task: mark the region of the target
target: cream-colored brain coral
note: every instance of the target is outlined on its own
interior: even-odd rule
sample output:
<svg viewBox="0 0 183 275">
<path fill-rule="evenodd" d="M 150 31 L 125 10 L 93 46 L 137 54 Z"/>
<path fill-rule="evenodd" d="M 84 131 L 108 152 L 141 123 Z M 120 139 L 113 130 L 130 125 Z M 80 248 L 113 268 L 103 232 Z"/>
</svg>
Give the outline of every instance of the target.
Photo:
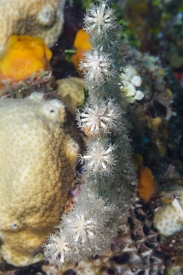
<svg viewBox="0 0 183 275">
<path fill-rule="evenodd" d="M 50 233 L 54 231 L 56 226 L 59 222 L 67 200 L 68 191 L 73 183 L 75 175 L 75 168 L 79 146 L 71 135 L 66 122 L 66 113 L 65 108 L 62 102 L 56 99 L 45 101 L 40 94 L 34 92 L 31 96 L 24 99 L 0 99 L 0 236 L 2 243 L 0 251 L 7 262 L 16 266 L 20 266 L 29 264 L 33 256 L 46 240 Z"/>
<path fill-rule="evenodd" d="M 53 46 L 62 31 L 63 25 L 63 12 L 65 0 L 0 0 L 0 30 L 1 28 L 0 37 L 0 52 L 1 54 L 9 37 L 14 34 L 21 35 L 27 35 L 36 36 L 40 37 L 44 39 L 48 47 Z"/>
</svg>

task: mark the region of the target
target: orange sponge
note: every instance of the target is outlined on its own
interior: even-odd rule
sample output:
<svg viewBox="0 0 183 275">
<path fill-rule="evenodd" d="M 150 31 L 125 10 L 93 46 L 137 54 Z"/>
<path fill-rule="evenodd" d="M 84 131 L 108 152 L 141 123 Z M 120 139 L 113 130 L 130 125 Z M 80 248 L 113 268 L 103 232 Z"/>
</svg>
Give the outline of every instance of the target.
<svg viewBox="0 0 183 275">
<path fill-rule="evenodd" d="M 51 71 L 50 60 L 52 56 L 52 52 L 48 49 L 43 39 L 35 37 L 25 36 L 20 36 L 14 35 L 9 38 L 6 47 L 0 59 L 0 81 L 6 79 L 10 79 L 12 83 L 27 79 L 29 77 L 33 74 L 39 72 L 40 70 Z"/>
<path fill-rule="evenodd" d="M 91 45 L 89 41 L 89 35 L 82 29 L 80 29 L 77 33 L 74 42 L 74 46 L 76 49 L 76 55 L 75 53 L 72 57 L 72 61 L 76 69 L 81 76 L 81 72 L 82 73 L 79 68 L 79 60 L 83 58 L 83 52 L 88 50 L 91 49 Z"/>
<path fill-rule="evenodd" d="M 140 170 L 139 168 L 138 176 L 139 180 L 137 192 L 138 197 L 142 199 L 143 201 L 147 202 L 155 195 L 156 191 L 156 185 L 153 174 L 149 168 L 145 166 L 141 166 Z"/>
</svg>

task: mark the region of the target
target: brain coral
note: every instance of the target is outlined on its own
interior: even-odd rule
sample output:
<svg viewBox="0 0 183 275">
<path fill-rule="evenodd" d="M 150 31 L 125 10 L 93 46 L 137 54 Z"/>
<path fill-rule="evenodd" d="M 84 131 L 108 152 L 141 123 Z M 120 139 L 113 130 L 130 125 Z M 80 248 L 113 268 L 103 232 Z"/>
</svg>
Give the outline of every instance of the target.
<svg viewBox="0 0 183 275">
<path fill-rule="evenodd" d="M 47 236 L 54 231 L 54 227 L 58 224 L 66 203 L 68 191 L 73 183 L 75 175 L 75 166 L 79 147 L 70 133 L 68 126 L 65 108 L 61 101 L 54 99 L 46 101 L 42 98 L 42 94 L 34 93 L 24 99 L 0 99 L 0 236 L 2 240 L 0 251 L 7 262 L 16 266 L 21 266 L 29 264 L 33 256 L 46 240 Z"/>
<path fill-rule="evenodd" d="M 37 36 L 44 39 L 48 47 L 52 47 L 57 40 L 62 31 L 63 23 L 63 8 L 66 0 L 28 0 L 0 0 L 0 27 L 1 31 L 0 36 L 0 54 L 4 48 L 8 38 L 13 34 L 22 35 L 27 34 L 25 35 Z"/>
</svg>

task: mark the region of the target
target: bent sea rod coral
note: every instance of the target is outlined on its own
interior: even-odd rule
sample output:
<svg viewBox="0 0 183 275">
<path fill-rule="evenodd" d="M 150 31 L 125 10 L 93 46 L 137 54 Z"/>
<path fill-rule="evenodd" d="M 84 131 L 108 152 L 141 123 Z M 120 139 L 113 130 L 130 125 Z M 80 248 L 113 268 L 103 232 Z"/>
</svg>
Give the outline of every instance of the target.
<svg viewBox="0 0 183 275">
<path fill-rule="evenodd" d="M 80 161 L 84 170 L 82 174 L 84 184 L 78 197 L 78 201 L 70 212 L 63 215 L 61 223 L 58 225 L 56 233 L 50 236 L 48 242 L 45 246 L 47 250 L 47 255 L 53 263 L 63 264 L 65 260 L 70 260 L 74 261 L 94 255 L 101 255 L 110 247 L 111 240 L 117 233 L 118 226 L 127 219 L 127 211 L 132 202 L 136 187 L 136 179 L 134 169 L 131 160 L 131 154 L 125 116 L 125 112 L 122 106 L 125 105 L 122 98 L 119 85 L 119 76 L 123 69 L 123 61 L 121 43 L 118 37 L 118 25 L 112 9 L 108 6 L 106 2 L 102 2 L 98 5 L 94 6 L 88 10 L 85 19 L 85 30 L 91 38 L 92 49 L 86 52 L 80 66 L 85 78 L 85 85 L 89 94 L 89 98 L 83 108 L 77 114 L 78 125 L 85 133 L 88 137 L 86 154 L 80 156 Z"/>
</svg>

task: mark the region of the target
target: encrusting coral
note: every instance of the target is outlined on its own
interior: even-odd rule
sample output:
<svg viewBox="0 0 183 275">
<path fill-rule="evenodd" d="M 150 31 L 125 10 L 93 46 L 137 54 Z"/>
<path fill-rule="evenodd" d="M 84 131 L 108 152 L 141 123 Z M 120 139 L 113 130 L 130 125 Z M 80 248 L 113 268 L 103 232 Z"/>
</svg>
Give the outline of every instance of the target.
<svg viewBox="0 0 183 275">
<path fill-rule="evenodd" d="M 29 0 L 31 1 L 23 0 L 0 0 L 0 27 L 1 31 L 0 36 L 0 52 L 1 54 L 9 37 L 14 34 L 19 35 L 25 35 L 37 36 L 44 39 L 48 47 L 53 46 L 62 31 L 64 18 L 63 17 L 63 11 L 65 0 L 38 0 Z"/>
<path fill-rule="evenodd" d="M 67 122 L 66 110 L 62 102 L 56 99 L 44 101 L 42 93 L 33 93 L 25 99 L 0 99 L 0 195 L 0 236 L 2 242 L 0 252 L 5 260 L 9 263 L 18 266 L 28 265 L 31 261 L 33 256 L 46 240 L 47 236 L 54 231 L 54 228 L 59 222 L 67 200 L 68 192 L 74 182 L 75 174 L 75 168 L 79 147 L 72 134 Z"/>
</svg>

